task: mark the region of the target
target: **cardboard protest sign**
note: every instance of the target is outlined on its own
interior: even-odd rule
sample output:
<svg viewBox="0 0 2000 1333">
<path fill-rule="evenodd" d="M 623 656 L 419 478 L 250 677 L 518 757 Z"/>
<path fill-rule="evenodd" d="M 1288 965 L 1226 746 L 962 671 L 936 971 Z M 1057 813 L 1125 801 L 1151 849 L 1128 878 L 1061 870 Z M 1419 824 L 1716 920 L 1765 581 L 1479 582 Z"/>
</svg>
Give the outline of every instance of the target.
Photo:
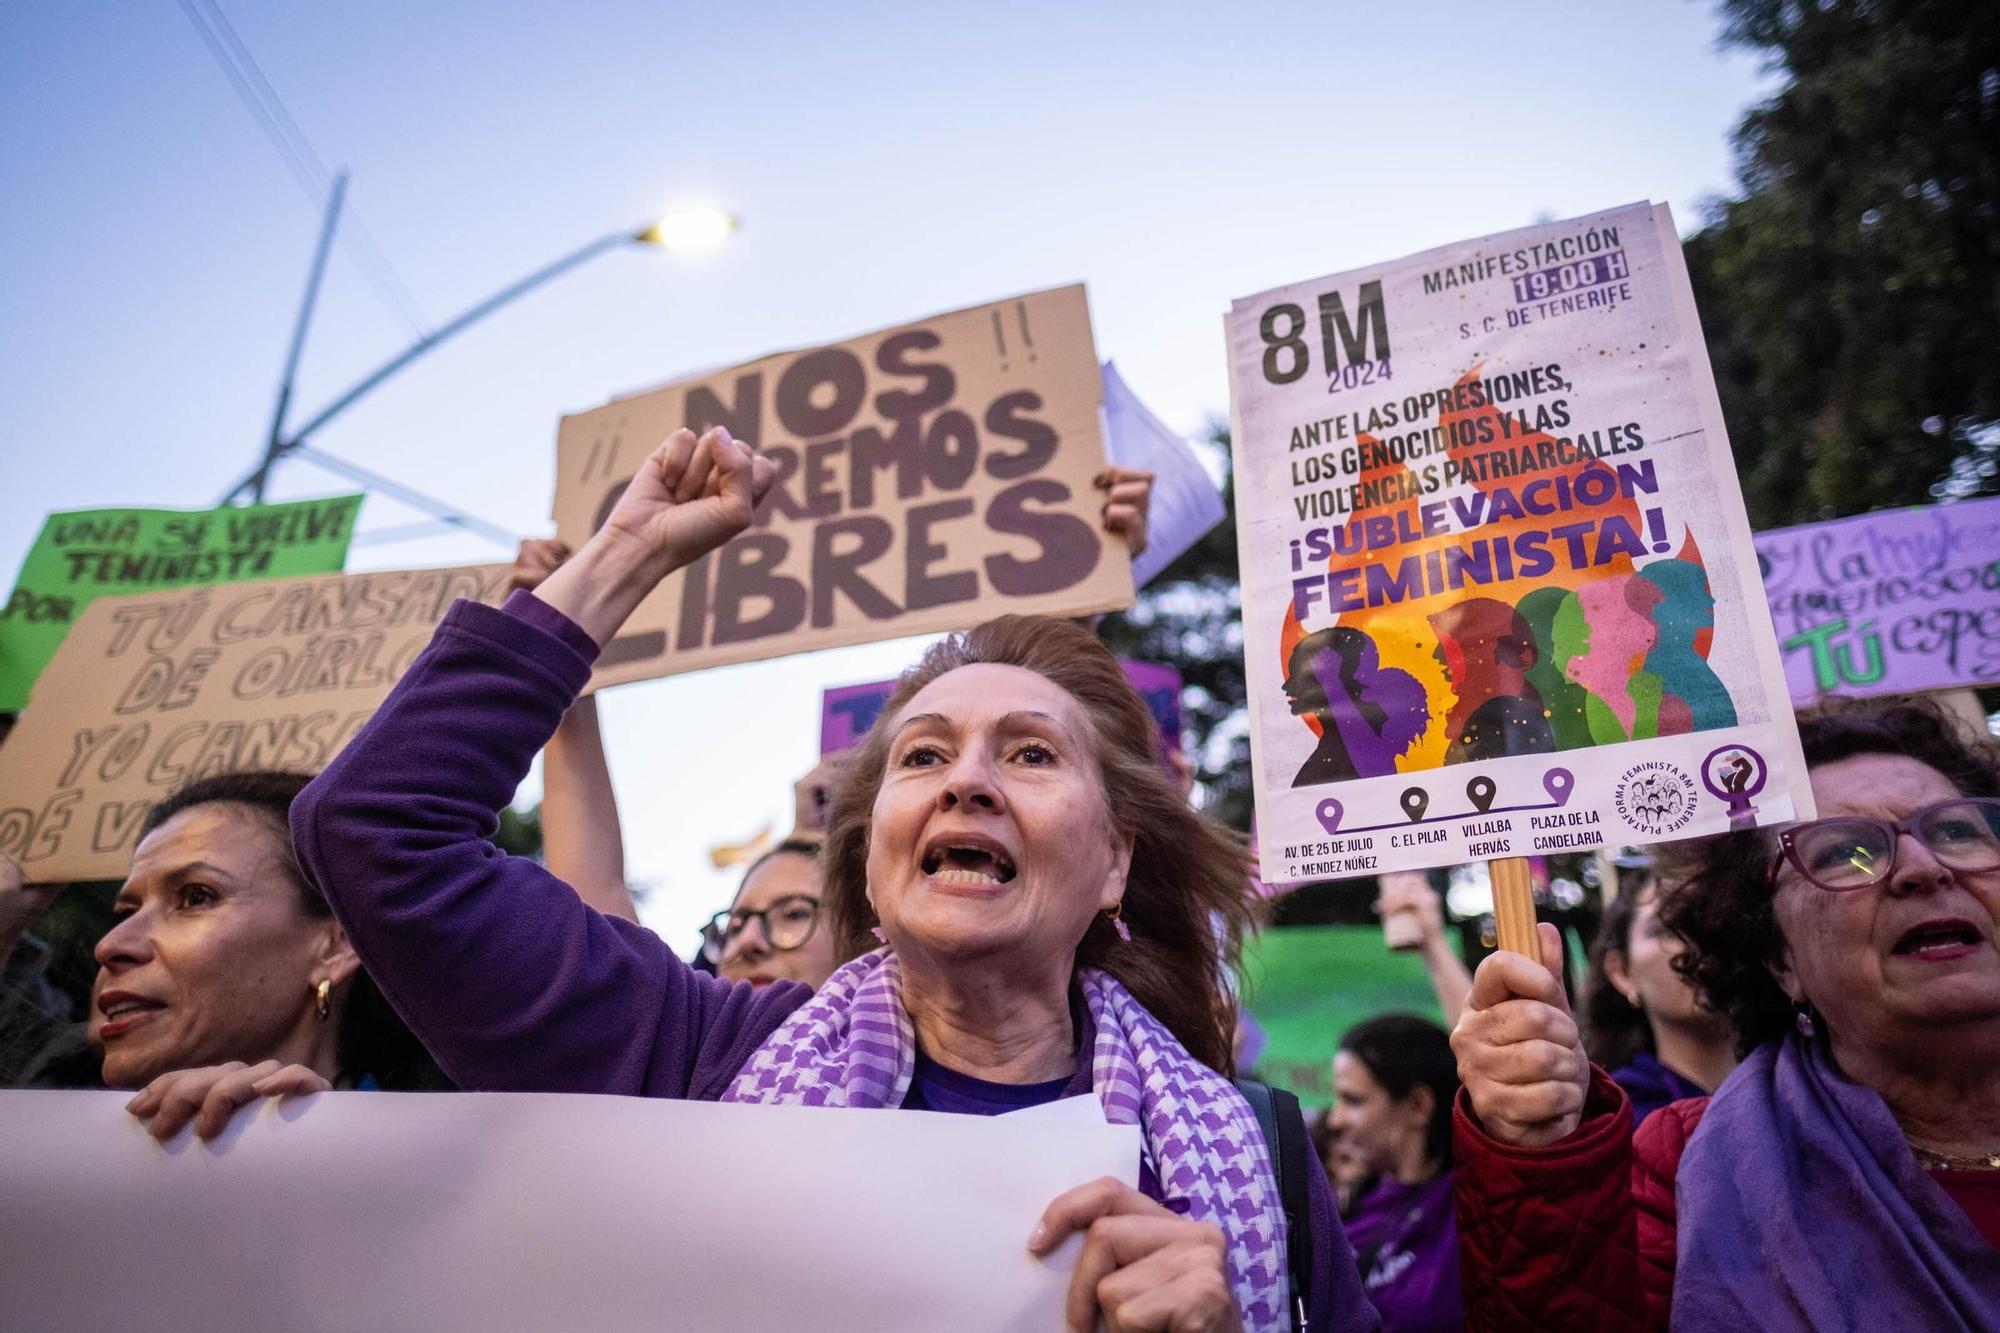
<svg viewBox="0 0 2000 1333">
<path fill-rule="evenodd" d="M 1942 505 L 1901 509 L 1763 532 L 1755 540 L 1792 699 L 1801 706 L 1832 694 L 1858 697 L 2000 684 L 2000 497 Z"/>
<path fill-rule="evenodd" d="M 1282 882 L 1672 839 L 1811 814 L 1810 798 L 1749 531 L 1678 242 L 1666 208 L 1639 205 L 1457 244 L 1389 264 L 1294 285 L 1236 302 L 1228 318 L 1245 637 L 1262 864 L 1267 878 Z"/>
<path fill-rule="evenodd" d="M 342 569 L 363 496 L 351 495 L 286 503 L 205 510 L 111 509 L 60 512 L 50 515 L 24 561 L 13 591 L 0 613 L 0 711 L 19 711 L 27 702 L 32 684 L 85 607 L 98 597 L 196 585 L 333 572 Z"/>
<path fill-rule="evenodd" d="M 1105 461 L 1099 414 L 1102 392 L 1083 289 L 1077 285 L 1020 297 L 688 379 L 563 419 L 559 433 L 555 516 L 559 537 L 577 547 L 599 526 L 644 458 L 675 429 L 722 426 L 772 460 L 778 476 L 750 531 L 664 582 L 605 648 L 593 683 L 600 686 L 847 644 L 960 628 L 1009 611 L 1079 616 L 1123 607 L 1133 600 L 1130 566 L 1122 545 L 1099 528 L 1100 494 L 1092 486 Z"/>
<path fill-rule="evenodd" d="M 820 751 L 824 756 L 858 745 L 875 723 L 897 685 L 896 679 L 829 688 L 823 692 Z M 1170 665 L 1119 659 L 1125 675 L 1144 700 L 1157 725 L 1163 752 L 1181 750 L 1184 720 L 1181 699 L 1183 680 L 1178 670 Z"/>
<path fill-rule="evenodd" d="M 683 1330 L 855 1329 L 1037 1333 L 1062 1326 L 1065 1296 L 1085 1240 L 1079 1233 L 1039 1260 L 1024 1241 L 1047 1205 L 1063 1192 L 1105 1175 L 1135 1185 L 1142 1151 L 1138 1126 L 1107 1124 L 1094 1096 L 997 1118 L 559 1094 L 338 1092 L 247 1107 L 208 1145 L 185 1131 L 162 1146 L 124 1108 L 129 1092 L 0 1090 L 0 1220 L 10 1329 L 206 1331 L 253 1326 L 488 1333 L 492 1330 L 669 1328 Z M 783 1205 L 742 1186 L 745 1161 L 783 1183 Z M 106 1280 L 107 1254 L 118 1255 L 116 1280 Z"/>
<path fill-rule="evenodd" d="M 318 772 L 360 728 L 428 642 L 438 621 L 458 597 L 500 601 L 511 565 L 479 566 L 326 576 L 174 590 L 93 601 L 60 647 L 32 701 L 0 749 L 0 850 L 21 864 L 30 883 L 123 877 L 145 812 L 161 797 L 187 781 L 241 768 Z"/>
</svg>

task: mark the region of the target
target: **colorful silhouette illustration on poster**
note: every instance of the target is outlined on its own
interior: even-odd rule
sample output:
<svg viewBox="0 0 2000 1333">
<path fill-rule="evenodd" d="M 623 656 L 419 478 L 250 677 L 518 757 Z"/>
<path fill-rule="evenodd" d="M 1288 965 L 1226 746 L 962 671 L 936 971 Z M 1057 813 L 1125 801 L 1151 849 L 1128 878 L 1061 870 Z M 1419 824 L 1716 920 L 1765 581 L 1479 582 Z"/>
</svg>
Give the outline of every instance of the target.
<svg viewBox="0 0 2000 1333">
<path fill-rule="evenodd" d="M 1552 634 L 1558 666 L 1567 678 L 1586 689 L 1585 716 L 1594 745 L 1650 738 L 1657 734 L 1660 692 L 1659 679 L 1643 669 L 1643 662 L 1659 636 L 1649 615 L 1659 589 L 1641 579 L 1634 594 L 1635 575 L 1621 573 L 1586 584 L 1564 598 L 1553 621 Z"/>
<path fill-rule="evenodd" d="M 1553 633 L 1554 618 L 1569 591 L 1560 587 L 1542 587 L 1522 597 L 1516 609 L 1527 624 L 1535 640 L 1536 662 L 1524 673 L 1541 698 L 1558 750 L 1586 748 L 1593 744 L 1585 712 L 1588 691 L 1565 676 L 1559 668 Z"/>
<path fill-rule="evenodd" d="M 1661 682 L 1659 735 L 1668 735 L 1735 726 L 1739 717 L 1727 689 L 1705 658 L 1714 623 L 1714 601 L 1705 567 L 1688 559 L 1678 558 L 1650 563 L 1638 575 L 1658 589 L 1661 597 L 1650 613 L 1659 638 L 1645 660 L 1643 669 Z"/>
<path fill-rule="evenodd" d="M 1284 688 L 1294 715 L 1316 717 L 1321 739 L 1292 782 L 1295 787 L 1395 773 L 1398 760 L 1430 726 L 1428 703 L 1422 684 L 1406 671 L 1380 666 L 1378 647 L 1368 635 L 1354 628 L 1337 627 L 1308 635 L 1293 649 Z"/>
<path fill-rule="evenodd" d="M 1538 693 L 1526 676 L 1539 657 L 1535 640 L 1526 620 L 1511 606 L 1491 598 L 1471 598 L 1432 615 L 1429 619 L 1438 641 L 1437 654 L 1456 697 L 1446 720 L 1447 747 L 1445 763 L 1449 764 L 1555 751 L 1555 740 Z"/>
</svg>

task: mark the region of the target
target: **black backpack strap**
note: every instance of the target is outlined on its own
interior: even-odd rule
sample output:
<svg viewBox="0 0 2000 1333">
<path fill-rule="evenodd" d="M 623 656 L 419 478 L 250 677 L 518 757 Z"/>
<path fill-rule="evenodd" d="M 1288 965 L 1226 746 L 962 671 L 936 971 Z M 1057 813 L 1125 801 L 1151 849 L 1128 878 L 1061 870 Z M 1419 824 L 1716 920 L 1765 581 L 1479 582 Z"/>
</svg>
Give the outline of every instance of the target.
<svg viewBox="0 0 2000 1333">
<path fill-rule="evenodd" d="M 1291 1093 L 1252 1079 L 1238 1079 L 1235 1084 L 1255 1113 L 1269 1152 L 1287 1222 L 1287 1260 L 1294 1329 L 1305 1330 L 1312 1256 L 1307 1169 L 1321 1169 L 1306 1132 L 1303 1114 L 1297 1098 Z"/>
</svg>

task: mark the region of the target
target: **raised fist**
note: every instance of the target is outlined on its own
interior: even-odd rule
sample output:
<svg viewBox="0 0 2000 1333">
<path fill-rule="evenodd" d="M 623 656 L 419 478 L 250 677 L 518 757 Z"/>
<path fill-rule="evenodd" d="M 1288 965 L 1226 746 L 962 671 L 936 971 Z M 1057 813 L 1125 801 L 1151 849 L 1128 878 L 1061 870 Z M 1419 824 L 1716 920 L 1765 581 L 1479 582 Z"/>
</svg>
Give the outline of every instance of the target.
<svg viewBox="0 0 2000 1333">
<path fill-rule="evenodd" d="M 718 426 L 698 438 L 688 429 L 677 430 L 647 457 L 606 519 L 598 537 L 627 545 L 666 570 L 678 569 L 717 548 L 750 525 L 756 505 L 771 486 L 775 468 Z"/>
</svg>

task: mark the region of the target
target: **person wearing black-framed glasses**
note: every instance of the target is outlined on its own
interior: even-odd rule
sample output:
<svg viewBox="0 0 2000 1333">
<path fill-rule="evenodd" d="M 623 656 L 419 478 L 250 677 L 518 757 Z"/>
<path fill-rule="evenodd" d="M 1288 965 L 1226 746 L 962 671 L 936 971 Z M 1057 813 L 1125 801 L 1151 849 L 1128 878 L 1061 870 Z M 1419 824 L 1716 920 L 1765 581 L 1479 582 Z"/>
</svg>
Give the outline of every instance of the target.
<svg viewBox="0 0 2000 1333">
<path fill-rule="evenodd" d="M 718 912 L 703 928 L 703 956 L 722 978 L 747 982 L 760 989 L 778 980 L 797 980 L 817 989 L 837 966 L 831 931 L 821 929 L 821 896 L 816 843 L 795 837 L 779 844 L 752 863 L 730 908 Z"/>
</svg>

